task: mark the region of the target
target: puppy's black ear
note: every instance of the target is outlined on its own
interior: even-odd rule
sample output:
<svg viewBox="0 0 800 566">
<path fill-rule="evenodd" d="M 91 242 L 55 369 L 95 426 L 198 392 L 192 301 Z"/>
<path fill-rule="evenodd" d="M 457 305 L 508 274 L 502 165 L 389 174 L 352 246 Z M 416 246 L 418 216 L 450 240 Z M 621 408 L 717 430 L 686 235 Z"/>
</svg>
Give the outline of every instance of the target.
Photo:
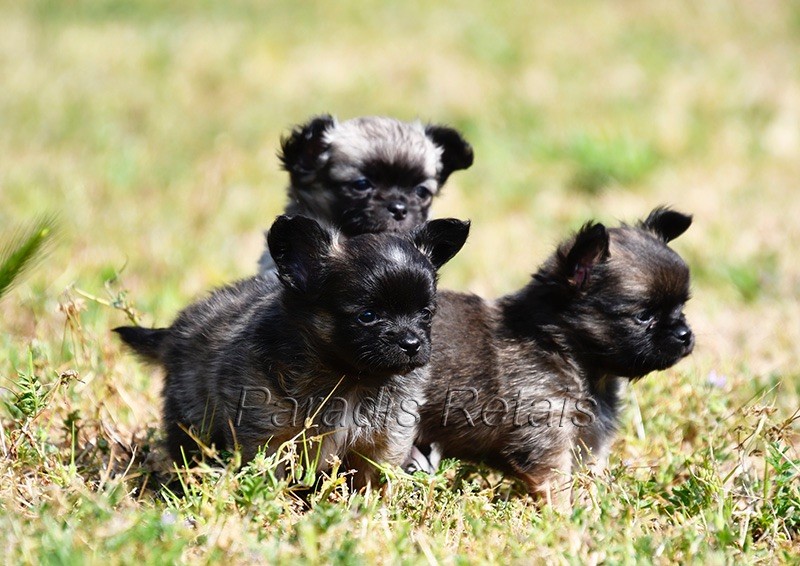
<svg viewBox="0 0 800 566">
<path fill-rule="evenodd" d="M 574 241 L 568 251 L 562 257 L 562 266 L 567 279 L 576 290 L 583 290 L 588 284 L 595 267 L 609 257 L 609 235 L 604 225 L 590 222 L 583 226 L 577 233 Z"/>
<path fill-rule="evenodd" d="M 164 340 L 169 335 L 169 329 L 164 328 L 154 329 L 132 326 L 114 327 L 113 332 L 117 333 L 123 341 L 139 355 L 143 358 L 151 362 L 157 362 L 161 361 L 161 350 Z"/>
<path fill-rule="evenodd" d="M 326 148 L 326 144 L 324 140 L 324 135 L 327 130 L 335 125 L 334 117 L 326 114 L 313 118 L 304 125 L 295 126 L 289 136 L 281 137 L 281 148 L 279 157 L 284 169 L 290 173 L 306 174 L 315 170 L 318 158 Z"/>
<path fill-rule="evenodd" d="M 441 164 L 441 170 L 438 175 L 438 182 L 441 187 L 453 171 L 465 169 L 469 168 L 473 163 L 474 156 L 472 147 L 461 135 L 458 131 L 450 127 L 437 125 L 428 125 L 425 130 L 427 135 L 434 143 L 442 149 Z"/>
<path fill-rule="evenodd" d="M 661 238 L 665 242 L 670 242 L 682 234 L 688 229 L 692 222 L 692 216 L 681 213 L 670 209 L 666 207 L 658 207 L 653 210 L 645 220 L 640 223 L 641 227 L 652 232 Z"/>
<path fill-rule="evenodd" d="M 290 217 L 283 215 L 278 217 L 267 233 L 267 241 L 270 253 L 275 261 L 279 278 L 285 286 L 298 292 L 305 293 L 311 291 L 318 280 L 325 257 L 329 254 L 335 234 L 323 227 L 313 219 L 301 216 Z"/>
<path fill-rule="evenodd" d="M 448 218 L 429 221 L 416 228 L 412 233 L 412 239 L 417 248 L 428 257 L 437 270 L 450 260 L 463 246 L 469 234 L 470 222 Z"/>
</svg>

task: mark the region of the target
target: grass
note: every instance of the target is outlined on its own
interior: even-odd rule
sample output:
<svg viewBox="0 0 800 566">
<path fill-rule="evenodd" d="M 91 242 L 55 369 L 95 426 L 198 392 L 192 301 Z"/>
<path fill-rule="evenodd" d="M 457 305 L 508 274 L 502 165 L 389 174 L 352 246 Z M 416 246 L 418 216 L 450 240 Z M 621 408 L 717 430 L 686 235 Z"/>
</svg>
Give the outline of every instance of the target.
<svg viewBox="0 0 800 566">
<path fill-rule="evenodd" d="M 330 3 L 46 1 L 0 2 L 0 242 L 33 218 L 57 213 L 60 231 L 49 252 L 0 302 L 0 554 L 10 563 L 332 562 L 336 563 L 611 562 L 794 563 L 800 558 L 800 429 L 800 325 L 800 230 L 798 105 L 800 42 L 797 4 L 586 2 L 484 4 L 476 1 L 390 4 L 375 1 Z M 674 244 L 693 267 L 693 297 L 687 314 L 699 338 L 693 357 L 632 387 L 607 475 L 575 478 L 578 503 L 569 514 L 535 507 L 513 483 L 485 470 L 450 461 L 434 478 L 408 478 L 388 469 L 385 493 L 350 494 L 336 477 L 303 504 L 291 487 L 270 475 L 274 463 L 262 457 L 240 470 L 232 463 L 171 477 L 159 443 L 159 374 L 137 363 L 110 335 L 109 329 L 132 320 L 166 325 L 180 308 L 212 286 L 253 273 L 266 226 L 283 208 L 285 179 L 275 155 L 280 134 L 312 114 L 329 111 L 341 117 L 379 113 L 451 123 L 463 130 L 475 147 L 476 165 L 453 176 L 433 212 L 474 220 L 469 244 L 443 272 L 442 286 L 495 296 L 519 287 L 560 238 L 592 216 L 607 223 L 636 219 L 663 202 L 696 215 L 693 227 Z M 156 488 L 163 477 L 173 478 L 173 491 Z"/>
<path fill-rule="evenodd" d="M 628 185 L 644 182 L 648 173 L 658 164 L 655 152 L 649 147 L 625 137 L 608 139 L 604 137 L 593 138 L 584 134 L 577 137 L 569 143 L 564 152 L 573 163 L 575 171 L 571 183 L 577 190 L 591 194 L 596 193 L 613 183 Z"/>
<path fill-rule="evenodd" d="M 44 217 L 34 221 L 31 226 L 22 228 L 5 243 L 0 251 L 0 297 L 8 293 L 21 278 L 27 270 L 31 269 L 36 261 L 40 260 L 47 250 L 46 246 L 52 235 L 55 225 L 54 219 Z"/>
</svg>

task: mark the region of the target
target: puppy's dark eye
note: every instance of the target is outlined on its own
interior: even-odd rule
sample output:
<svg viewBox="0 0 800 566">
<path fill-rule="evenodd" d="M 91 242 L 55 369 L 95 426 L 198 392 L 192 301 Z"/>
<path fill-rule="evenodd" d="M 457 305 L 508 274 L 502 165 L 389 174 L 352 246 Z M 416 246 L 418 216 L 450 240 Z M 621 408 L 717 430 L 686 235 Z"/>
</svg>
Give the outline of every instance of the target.
<svg viewBox="0 0 800 566">
<path fill-rule="evenodd" d="M 367 192 L 373 189 L 373 185 L 369 180 L 365 178 L 361 178 L 354 181 L 350 183 L 351 188 L 358 192 Z"/>
<path fill-rule="evenodd" d="M 426 200 L 432 196 L 432 193 L 427 187 L 423 186 L 418 186 L 415 190 L 418 197 L 423 200 Z"/>
<path fill-rule="evenodd" d="M 654 314 L 648 311 L 643 311 L 634 315 L 634 318 L 637 323 L 641 325 L 647 325 L 651 324 L 654 320 L 655 316 Z"/>
<path fill-rule="evenodd" d="M 377 322 L 379 317 L 375 311 L 367 310 L 360 313 L 357 317 L 358 322 L 362 324 L 368 325 Z"/>
<path fill-rule="evenodd" d="M 421 311 L 421 317 L 423 322 L 427 324 L 431 322 L 433 317 L 433 313 L 431 309 L 426 308 Z"/>
</svg>

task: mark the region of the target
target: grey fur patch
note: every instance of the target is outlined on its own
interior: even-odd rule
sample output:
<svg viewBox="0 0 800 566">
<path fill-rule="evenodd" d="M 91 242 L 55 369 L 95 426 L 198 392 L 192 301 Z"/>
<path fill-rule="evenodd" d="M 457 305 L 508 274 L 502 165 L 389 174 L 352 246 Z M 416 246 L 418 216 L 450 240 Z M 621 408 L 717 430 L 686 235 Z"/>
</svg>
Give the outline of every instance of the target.
<svg viewBox="0 0 800 566">
<path fill-rule="evenodd" d="M 433 178 L 440 171 L 442 150 L 433 144 L 426 134 L 424 126 L 419 122 L 406 122 L 386 117 L 362 117 L 339 123 L 324 135 L 329 147 L 326 159 L 330 165 L 332 176 L 344 179 L 356 172 L 370 161 L 379 161 L 390 164 L 421 168 L 426 177 Z M 344 170 L 343 163 L 348 164 L 352 171 L 336 172 L 337 167 Z"/>
</svg>

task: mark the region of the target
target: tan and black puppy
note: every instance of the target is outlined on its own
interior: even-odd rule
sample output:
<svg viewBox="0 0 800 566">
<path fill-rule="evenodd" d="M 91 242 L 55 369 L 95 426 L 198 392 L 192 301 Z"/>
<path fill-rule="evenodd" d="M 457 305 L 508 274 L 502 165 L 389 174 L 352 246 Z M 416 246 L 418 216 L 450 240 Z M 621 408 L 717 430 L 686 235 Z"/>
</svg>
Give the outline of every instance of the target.
<svg viewBox="0 0 800 566">
<path fill-rule="evenodd" d="M 641 223 L 608 229 L 597 223 L 588 223 L 575 236 L 562 243 L 522 290 L 492 302 L 467 294 L 440 291 L 432 338 L 434 344 L 429 385 L 416 447 L 406 469 L 433 469 L 444 456 L 486 463 L 524 479 L 532 493 L 550 497 L 555 483 L 566 481 L 576 459 L 604 462 L 617 427 L 622 383 L 671 366 L 693 351 L 694 338 L 682 311 L 689 297 L 689 267 L 667 244 L 690 227 L 691 216 L 658 207 Z"/>
<path fill-rule="evenodd" d="M 449 218 L 427 222 L 408 234 L 366 234 L 346 239 L 309 218 L 280 216 L 268 232 L 269 248 L 277 263 L 278 280 L 257 276 L 218 290 L 182 311 L 170 328 L 154 329 L 123 327 L 115 329 L 125 343 L 142 356 L 165 367 L 164 420 L 170 454 L 179 464 L 198 452 L 198 442 L 222 450 L 239 449 L 247 461 L 265 444 L 270 453 L 302 433 L 322 439 L 310 448 L 309 458 L 318 458 L 319 469 L 325 470 L 334 455 L 358 471 L 354 485 L 361 487 L 375 477 L 375 469 L 363 460 L 399 466 L 410 450 L 415 433 L 431 349 L 430 327 L 435 305 L 435 285 L 438 268 L 455 255 L 464 244 L 470 224 Z"/>
<path fill-rule="evenodd" d="M 294 128 L 290 135 L 282 140 L 280 158 L 283 166 L 290 176 L 286 214 L 307 216 L 339 230 L 347 237 L 365 233 L 394 232 L 407 232 L 427 220 L 432 200 L 438 194 L 452 172 L 472 166 L 473 150 L 456 129 L 440 125 L 424 125 L 419 122 L 406 122 L 386 117 L 362 117 L 340 122 L 326 114 Z M 268 249 L 259 260 L 259 270 L 262 274 L 275 269 Z"/>
</svg>

